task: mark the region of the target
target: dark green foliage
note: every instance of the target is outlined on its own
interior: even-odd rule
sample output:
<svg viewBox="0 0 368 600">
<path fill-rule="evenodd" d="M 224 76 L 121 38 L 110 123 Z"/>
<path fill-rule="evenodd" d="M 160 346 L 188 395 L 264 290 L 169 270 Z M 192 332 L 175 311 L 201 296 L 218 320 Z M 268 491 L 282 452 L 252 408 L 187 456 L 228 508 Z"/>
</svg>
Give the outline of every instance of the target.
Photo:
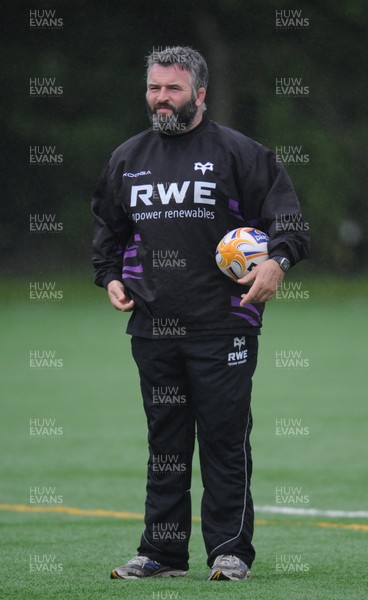
<svg viewBox="0 0 368 600">
<path fill-rule="evenodd" d="M 292 7 L 310 22 L 307 28 L 276 29 L 276 10 L 284 10 L 284 3 L 229 0 L 152 3 L 119 1 L 90 2 L 83 0 L 67 3 L 57 0 L 41 5 L 63 19 L 62 28 L 38 30 L 29 27 L 29 11 L 40 7 L 20 0 L 8 3 L 6 15 L 3 19 L 2 53 L 4 60 L 1 97 L 3 122 L 1 142 L 5 164 L 2 170 L 2 198 L 6 216 L 1 225 L 1 248 L 11 255 L 6 264 L 9 271 L 33 272 L 46 267 L 68 270 L 88 263 L 90 240 L 89 200 L 101 168 L 110 151 L 125 139 L 148 126 L 145 107 L 144 58 L 153 48 L 177 43 L 193 45 L 207 57 L 210 70 L 208 97 L 209 116 L 223 121 L 275 150 L 281 146 L 302 146 L 302 153 L 309 156 L 307 164 L 287 167 L 299 195 L 312 232 L 313 256 L 307 269 L 352 272 L 367 264 L 368 252 L 362 240 L 350 248 L 341 242 L 338 230 L 346 219 L 358 223 L 364 234 L 367 227 L 365 160 L 367 143 L 367 89 L 368 55 L 366 48 L 368 19 L 366 3 L 303 1 Z M 29 214 L 54 212 L 65 227 L 61 236 L 29 235 Z M 60 166 L 37 166 L 29 164 L 29 145 L 54 145 L 64 161 Z M 54 99 L 30 97 L 28 80 L 32 77 L 52 77 L 63 89 L 63 95 Z M 275 79 L 283 77 L 302 78 L 302 85 L 309 87 L 309 94 L 300 98 L 275 95 Z"/>
</svg>

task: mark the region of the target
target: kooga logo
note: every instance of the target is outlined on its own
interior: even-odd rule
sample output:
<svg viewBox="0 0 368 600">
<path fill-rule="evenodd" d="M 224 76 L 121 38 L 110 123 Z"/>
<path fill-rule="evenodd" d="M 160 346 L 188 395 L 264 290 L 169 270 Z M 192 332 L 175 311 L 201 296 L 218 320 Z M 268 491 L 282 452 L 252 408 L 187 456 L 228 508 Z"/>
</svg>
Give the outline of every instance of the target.
<svg viewBox="0 0 368 600">
<path fill-rule="evenodd" d="M 132 178 L 140 176 L 148 175 L 152 174 L 150 170 L 147 171 L 143 170 L 142 171 L 135 173 L 128 173 L 130 172 L 123 173 L 123 177 L 127 177 Z"/>
</svg>

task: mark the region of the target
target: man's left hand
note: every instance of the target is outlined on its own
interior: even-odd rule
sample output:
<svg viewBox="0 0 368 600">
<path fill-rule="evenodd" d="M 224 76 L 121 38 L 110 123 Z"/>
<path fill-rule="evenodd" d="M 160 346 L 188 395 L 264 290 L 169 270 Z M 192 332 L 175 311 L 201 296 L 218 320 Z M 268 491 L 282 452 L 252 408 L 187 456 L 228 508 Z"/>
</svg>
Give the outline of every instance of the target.
<svg viewBox="0 0 368 600">
<path fill-rule="evenodd" d="M 265 302 L 271 299 L 275 293 L 278 287 L 282 282 L 284 278 L 284 272 L 275 260 L 269 259 L 253 268 L 251 272 L 239 279 L 238 283 L 242 285 L 251 285 L 250 289 L 246 294 L 242 294 L 242 299 L 239 306 L 244 306 L 247 304 L 252 302 L 257 303 Z"/>
</svg>

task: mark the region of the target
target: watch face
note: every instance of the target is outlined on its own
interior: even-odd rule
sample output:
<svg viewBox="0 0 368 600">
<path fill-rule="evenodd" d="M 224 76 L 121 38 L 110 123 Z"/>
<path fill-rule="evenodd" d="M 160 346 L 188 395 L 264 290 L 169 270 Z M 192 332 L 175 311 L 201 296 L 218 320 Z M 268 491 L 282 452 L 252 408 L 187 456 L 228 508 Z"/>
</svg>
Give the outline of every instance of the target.
<svg viewBox="0 0 368 600">
<path fill-rule="evenodd" d="M 287 271 L 290 267 L 290 261 L 286 258 L 282 258 L 279 263 L 281 267 L 284 271 Z"/>
<path fill-rule="evenodd" d="M 274 259 L 279 265 L 281 269 L 285 272 L 290 268 L 291 264 L 289 260 L 285 257 L 277 256 L 278 257 L 273 257 L 273 261 Z"/>
</svg>

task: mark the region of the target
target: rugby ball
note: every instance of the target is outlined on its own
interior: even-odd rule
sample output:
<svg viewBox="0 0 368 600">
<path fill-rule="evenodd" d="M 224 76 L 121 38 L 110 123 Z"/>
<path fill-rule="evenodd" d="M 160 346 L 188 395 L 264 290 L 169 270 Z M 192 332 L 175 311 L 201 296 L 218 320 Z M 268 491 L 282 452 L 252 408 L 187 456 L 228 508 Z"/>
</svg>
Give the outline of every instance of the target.
<svg viewBox="0 0 368 600">
<path fill-rule="evenodd" d="M 227 276 L 235 281 L 242 277 L 252 270 L 257 265 L 268 259 L 268 245 L 269 237 L 262 231 L 249 227 L 242 227 L 231 231 L 226 234 L 219 243 L 216 249 L 216 263 L 220 270 Z"/>
</svg>

